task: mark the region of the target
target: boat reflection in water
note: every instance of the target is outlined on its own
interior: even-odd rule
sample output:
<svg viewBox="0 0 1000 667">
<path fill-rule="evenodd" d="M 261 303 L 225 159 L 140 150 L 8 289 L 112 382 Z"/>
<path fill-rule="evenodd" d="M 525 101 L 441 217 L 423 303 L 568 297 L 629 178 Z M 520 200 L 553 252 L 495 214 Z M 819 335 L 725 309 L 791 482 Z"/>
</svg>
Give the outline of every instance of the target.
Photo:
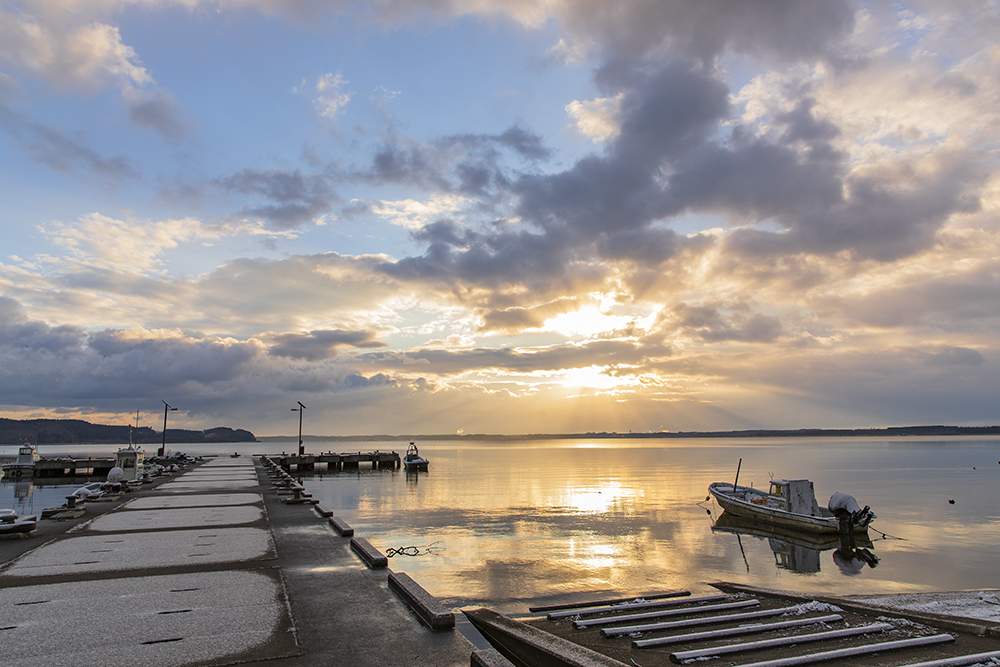
<svg viewBox="0 0 1000 667">
<path fill-rule="evenodd" d="M 740 536 L 747 535 L 767 540 L 770 548 L 774 555 L 777 567 L 802 574 L 819 573 L 822 552 L 833 550 L 832 559 L 843 575 L 850 576 L 857 575 L 867 566 L 874 569 L 880 560 L 871 550 L 874 546 L 865 531 L 836 535 L 812 534 L 781 529 L 770 525 L 764 525 L 741 518 L 724 511 L 712 525 L 713 532 L 728 532 Z"/>
</svg>

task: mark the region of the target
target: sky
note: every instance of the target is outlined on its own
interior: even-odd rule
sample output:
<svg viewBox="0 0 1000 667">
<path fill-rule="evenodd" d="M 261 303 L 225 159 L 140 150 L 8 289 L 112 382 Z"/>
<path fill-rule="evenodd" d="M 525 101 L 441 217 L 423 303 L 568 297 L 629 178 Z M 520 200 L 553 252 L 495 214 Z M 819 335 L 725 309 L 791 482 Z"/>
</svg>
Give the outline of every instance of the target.
<svg viewBox="0 0 1000 667">
<path fill-rule="evenodd" d="M 301 401 L 305 433 L 336 435 L 426 433 L 561 433 L 879 427 L 915 424 L 1000 424 L 1000 7 L 996 1 L 852 2 L 844 0 L 375 0 L 3 0 L 0 14 L 0 415 L 10 418 L 76 418 L 159 427 L 164 401 L 173 406 L 170 427 L 200 429 L 224 425 L 264 435 L 296 434 Z"/>
</svg>

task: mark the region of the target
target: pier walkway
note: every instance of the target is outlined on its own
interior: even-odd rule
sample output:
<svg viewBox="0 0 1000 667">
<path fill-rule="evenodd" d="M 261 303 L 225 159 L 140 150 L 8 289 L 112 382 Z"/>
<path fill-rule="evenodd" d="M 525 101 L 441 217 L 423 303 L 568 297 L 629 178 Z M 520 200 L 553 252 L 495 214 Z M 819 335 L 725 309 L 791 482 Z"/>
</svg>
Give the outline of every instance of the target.
<svg viewBox="0 0 1000 667">
<path fill-rule="evenodd" d="M 469 665 L 474 647 L 457 631 L 435 632 L 424 626 L 388 586 L 388 569 L 371 570 L 311 504 L 285 504 L 272 487 L 265 469 L 248 457 L 213 459 L 111 506 L 88 503 L 102 513 L 60 525 L 44 520 L 36 536 L 0 544 L 0 654 L 10 667 L 46 667 L 113 664 L 125 667 L 244 664 L 280 667 L 323 665 L 382 666 Z"/>
</svg>

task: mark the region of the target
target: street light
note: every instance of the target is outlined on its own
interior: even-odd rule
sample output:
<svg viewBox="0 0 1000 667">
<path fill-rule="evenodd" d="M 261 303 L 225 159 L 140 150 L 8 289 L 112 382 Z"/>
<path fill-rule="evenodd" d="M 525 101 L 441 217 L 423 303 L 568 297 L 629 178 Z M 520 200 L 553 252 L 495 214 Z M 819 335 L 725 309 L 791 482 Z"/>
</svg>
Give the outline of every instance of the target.
<svg viewBox="0 0 1000 667">
<path fill-rule="evenodd" d="M 304 456 L 304 447 L 302 437 L 302 417 L 303 411 L 307 408 L 302 403 L 297 401 L 299 408 L 292 408 L 291 411 L 299 412 L 299 430 L 298 445 L 299 443 L 298 452 L 299 456 Z"/>
<path fill-rule="evenodd" d="M 179 409 L 171 406 L 161 399 L 165 406 L 164 414 L 163 437 L 163 443 L 161 447 L 158 452 L 158 456 L 162 458 L 165 456 L 166 435 L 167 427 L 167 417 L 168 411 L 176 411 Z"/>
</svg>

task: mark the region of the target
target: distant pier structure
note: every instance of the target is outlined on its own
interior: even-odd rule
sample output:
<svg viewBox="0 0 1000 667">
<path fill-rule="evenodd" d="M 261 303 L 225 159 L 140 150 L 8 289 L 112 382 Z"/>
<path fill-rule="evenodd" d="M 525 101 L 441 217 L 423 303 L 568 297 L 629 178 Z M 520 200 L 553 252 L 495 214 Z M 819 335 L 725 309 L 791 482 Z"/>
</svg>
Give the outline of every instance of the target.
<svg viewBox="0 0 1000 667">
<path fill-rule="evenodd" d="M 269 455 L 269 459 L 286 470 L 290 470 L 293 465 L 299 471 L 306 471 L 317 470 L 317 463 L 329 471 L 360 469 L 364 465 L 373 469 L 398 469 L 401 464 L 400 455 L 394 451 L 381 451 L 377 450 L 372 452 L 340 453 L 329 452 L 318 454 L 291 454 Z"/>
<path fill-rule="evenodd" d="M 34 477 L 42 478 L 65 477 L 106 477 L 116 463 L 116 457 L 98 458 L 66 458 L 39 459 L 35 464 L 33 473 Z"/>
</svg>

